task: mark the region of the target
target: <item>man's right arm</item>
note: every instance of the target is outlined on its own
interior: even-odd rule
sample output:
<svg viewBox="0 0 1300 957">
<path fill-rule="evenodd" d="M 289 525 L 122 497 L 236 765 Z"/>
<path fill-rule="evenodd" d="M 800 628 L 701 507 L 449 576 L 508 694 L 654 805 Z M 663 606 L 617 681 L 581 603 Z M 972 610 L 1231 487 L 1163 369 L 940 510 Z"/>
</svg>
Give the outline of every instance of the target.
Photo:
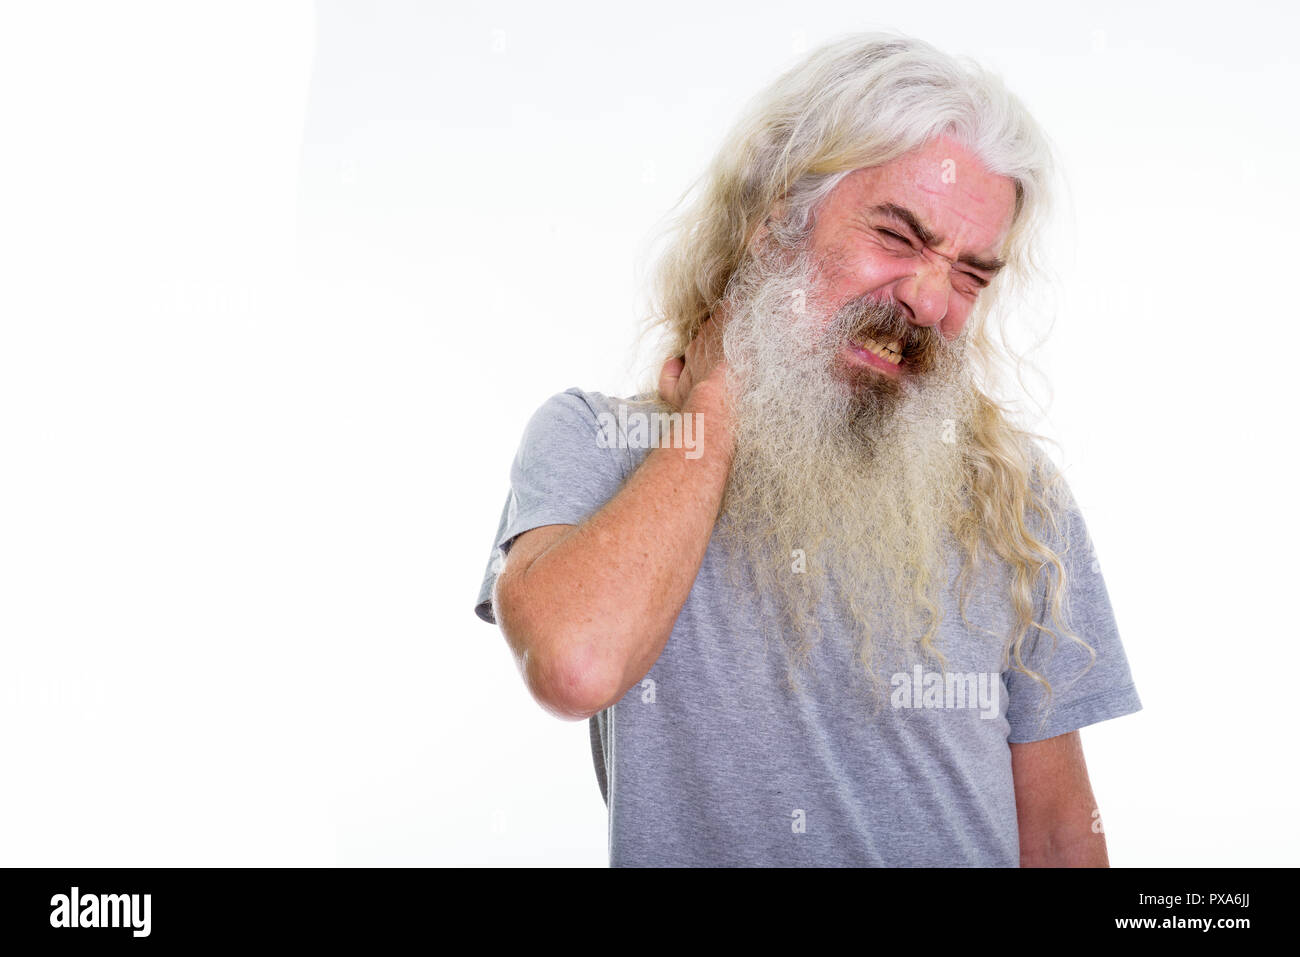
<svg viewBox="0 0 1300 957">
<path fill-rule="evenodd" d="M 587 718 L 615 703 L 650 670 L 665 646 L 694 583 L 718 516 L 733 456 L 728 378 L 721 341 L 722 311 L 704 322 L 682 356 L 667 361 L 660 375 L 659 392 L 672 409 L 696 416 L 693 449 L 678 441 L 652 448 L 621 489 L 606 503 L 578 525 L 542 525 L 518 536 L 498 577 L 493 597 L 496 619 L 514 653 L 530 692 L 543 707 L 562 718 Z"/>
<path fill-rule="evenodd" d="M 652 449 L 620 490 L 603 506 L 578 525 L 547 525 L 520 534 L 510 549 L 494 589 L 496 619 L 514 653 L 532 695 L 550 712 L 569 719 L 587 718 L 616 702 L 649 671 L 665 646 L 696 577 L 716 522 L 731 461 L 731 439 L 722 398 L 714 401 L 711 389 L 696 387 L 682 411 L 697 414 L 698 458 L 687 458 L 681 442 Z"/>
</svg>

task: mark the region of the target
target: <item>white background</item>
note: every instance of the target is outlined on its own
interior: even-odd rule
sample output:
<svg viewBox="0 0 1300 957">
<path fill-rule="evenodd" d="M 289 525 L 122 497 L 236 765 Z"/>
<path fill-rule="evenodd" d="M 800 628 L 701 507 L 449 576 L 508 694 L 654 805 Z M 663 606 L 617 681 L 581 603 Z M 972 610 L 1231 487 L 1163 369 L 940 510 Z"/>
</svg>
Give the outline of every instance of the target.
<svg viewBox="0 0 1300 957">
<path fill-rule="evenodd" d="M 705 164 L 744 102 L 811 46 L 849 31 L 892 27 L 978 58 L 1003 75 L 1051 134 L 1071 185 L 1054 243 L 1059 309 L 1054 337 L 1038 358 L 1056 390 L 1045 429 L 1064 444 L 1069 479 L 1089 521 L 1145 710 L 1083 731 L 1114 866 L 1297 864 L 1297 852 L 1294 448 L 1297 15 L 1292 4 L 705 3 L 640 5 L 403 3 L 13 4 L 0 11 L 0 658 L 0 865 L 408 864 L 606 864 L 606 822 L 583 724 L 554 720 L 528 698 L 499 633 L 472 615 L 523 423 L 546 397 L 573 385 L 626 395 L 638 291 L 652 230 Z"/>
</svg>

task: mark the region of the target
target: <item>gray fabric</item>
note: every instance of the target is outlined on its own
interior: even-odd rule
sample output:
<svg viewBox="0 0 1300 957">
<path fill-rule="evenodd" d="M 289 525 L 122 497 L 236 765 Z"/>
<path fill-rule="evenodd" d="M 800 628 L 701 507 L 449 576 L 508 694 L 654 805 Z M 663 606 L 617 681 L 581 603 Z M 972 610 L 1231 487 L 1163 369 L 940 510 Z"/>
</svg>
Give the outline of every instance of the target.
<svg viewBox="0 0 1300 957">
<path fill-rule="evenodd" d="M 1052 709 L 1040 712 L 1041 686 L 1020 673 L 1002 667 L 1002 646 L 980 628 L 1004 635 L 1011 616 L 994 571 L 987 571 L 967 606 L 967 627 L 953 602 L 946 604 L 939 642 L 951 673 L 988 674 L 986 707 L 895 707 L 902 689 L 875 694 L 859 671 L 848 629 L 829 627 L 796 691 L 790 688 L 779 638 L 770 644 L 772 628 L 758 617 L 752 595 L 734 591 L 726 581 L 721 546 L 712 540 L 695 583 L 663 653 L 641 683 L 590 721 L 593 759 L 608 813 L 611 866 L 1019 866 L 1018 830 L 1008 743 L 1041 740 L 1141 709 L 1099 567 L 1077 507 L 1072 504 L 1068 529 L 1069 621 L 1098 655 L 1090 671 L 1086 652 L 1073 642 L 1031 644 L 1026 660 L 1052 681 Z M 597 414 L 616 411 L 620 400 L 574 388 L 549 398 L 530 420 L 511 470 L 510 488 L 476 606 L 478 617 L 492 623 L 491 590 L 500 562 L 516 535 L 543 524 L 577 524 L 614 495 L 647 451 L 600 447 Z M 916 662 L 927 673 L 939 671 L 934 663 Z"/>
</svg>

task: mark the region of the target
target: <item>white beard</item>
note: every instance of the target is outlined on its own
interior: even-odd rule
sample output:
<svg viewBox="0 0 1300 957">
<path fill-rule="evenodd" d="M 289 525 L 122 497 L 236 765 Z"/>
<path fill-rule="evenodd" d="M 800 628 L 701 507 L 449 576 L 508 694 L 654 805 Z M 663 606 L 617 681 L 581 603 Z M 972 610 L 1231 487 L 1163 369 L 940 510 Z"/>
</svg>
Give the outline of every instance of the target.
<svg viewBox="0 0 1300 957">
<path fill-rule="evenodd" d="M 802 255 L 774 263 L 750 262 L 737 273 L 728 289 L 723 345 L 732 376 L 736 452 L 719 520 L 720 538 L 731 551 L 734 574 L 750 574 L 768 614 L 779 615 L 788 648 L 804 663 L 820 635 L 817 608 L 828 597 L 833 605 L 822 616 L 848 616 L 860 661 L 870 676 L 887 660 L 896 666 L 935 636 L 942 605 L 940 593 L 948 587 L 953 524 L 965 515 L 970 424 L 977 394 L 964 355 L 964 337 L 948 342 L 934 330 L 911 326 L 897 305 L 834 304 L 819 302 L 817 272 Z M 837 359 L 846 343 L 870 321 L 887 326 L 882 343 L 904 335 L 911 348 L 926 342 L 929 371 L 904 374 L 897 382 L 870 369 L 848 377 Z"/>
</svg>

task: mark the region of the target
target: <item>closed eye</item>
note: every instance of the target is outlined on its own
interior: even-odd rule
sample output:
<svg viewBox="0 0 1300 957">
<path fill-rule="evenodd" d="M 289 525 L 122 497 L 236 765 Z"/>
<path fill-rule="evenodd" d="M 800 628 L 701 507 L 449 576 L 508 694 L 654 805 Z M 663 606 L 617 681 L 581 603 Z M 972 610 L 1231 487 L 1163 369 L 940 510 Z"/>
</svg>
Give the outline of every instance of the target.
<svg viewBox="0 0 1300 957">
<path fill-rule="evenodd" d="M 911 240 L 894 231 L 881 227 L 877 227 L 877 231 L 883 235 L 906 245 L 909 249 L 914 248 Z M 989 281 L 980 276 L 970 272 L 962 271 L 961 274 L 972 282 L 979 288 L 984 288 L 989 285 Z"/>
</svg>

